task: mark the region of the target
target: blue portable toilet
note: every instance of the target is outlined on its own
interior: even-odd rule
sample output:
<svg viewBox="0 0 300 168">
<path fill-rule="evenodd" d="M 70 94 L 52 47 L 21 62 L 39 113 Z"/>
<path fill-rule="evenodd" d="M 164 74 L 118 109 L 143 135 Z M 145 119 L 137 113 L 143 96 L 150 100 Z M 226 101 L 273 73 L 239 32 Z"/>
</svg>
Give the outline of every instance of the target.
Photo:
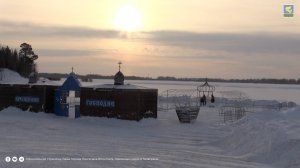
<svg viewBox="0 0 300 168">
<path fill-rule="evenodd" d="M 61 87 L 55 90 L 54 111 L 56 115 L 61 116 L 65 116 L 71 118 L 76 118 L 80 117 L 80 95 L 81 83 L 80 83 L 72 69 L 72 71 Z"/>
</svg>

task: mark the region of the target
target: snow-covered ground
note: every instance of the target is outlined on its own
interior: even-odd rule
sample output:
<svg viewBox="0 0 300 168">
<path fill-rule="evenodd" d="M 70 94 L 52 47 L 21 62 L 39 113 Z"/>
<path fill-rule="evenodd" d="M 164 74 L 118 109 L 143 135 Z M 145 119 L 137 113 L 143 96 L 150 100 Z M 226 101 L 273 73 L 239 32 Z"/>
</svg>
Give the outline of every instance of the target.
<svg viewBox="0 0 300 168">
<path fill-rule="evenodd" d="M 106 118 L 82 117 L 74 120 L 52 114 L 28 112 L 12 107 L 0 111 L 0 168 L 19 167 L 36 167 L 40 168 L 65 167 L 72 167 L 76 168 L 89 167 L 167 167 L 181 168 L 183 167 L 200 168 L 296 168 L 300 168 L 300 107 L 285 108 L 280 111 L 273 109 L 262 109 L 253 113 L 248 113 L 247 116 L 236 122 L 224 124 L 220 118 L 218 104 L 215 108 L 201 107 L 197 122 L 190 124 L 180 124 L 174 110 L 158 112 L 158 119 L 144 119 L 139 122 Z M 235 84 L 227 83 L 213 83 L 218 91 L 238 90 L 244 92 L 255 100 L 280 100 L 293 101 L 300 104 L 300 85 Z M 200 83 L 194 82 L 145 81 L 126 81 L 124 82 L 152 88 L 158 88 L 160 92 L 169 89 L 194 89 Z M 6 73 L 6 83 L 22 82 L 27 83 L 28 79 L 16 78 L 16 74 Z M 94 80 L 94 83 L 83 83 L 84 86 L 99 84 L 111 84 L 113 80 Z M 9 157 L 10 159 L 24 157 L 24 162 L 4 161 Z M 271 101 L 257 101 L 265 104 Z"/>
<path fill-rule="evenodd" d="M 296 168 L 300 167 L 299 157 L 300 153 L 300 107 L 297 107 L 281 111 L 275 110 L 269 110 L 248 114 L 246 118 L 232 124 L 223 124 L 220 120 L 217 108 L 201 108 L 197 121 L 192 124 L 180 124 L 174 111 L 164 112 L 159 112 L 158 119 L 145 119 L 139 122 L 105 118 L 84 117 L 74 120 L 49 114 L 28 112 L 12 107 L 0 111 L 0 163 L 1 167 L 109 167 L 161 167 L 230 168 L 262 168 L 273 167 Z M 25 157 L 25 162 L 4 162 L 7 156 Z"/>
</svg>

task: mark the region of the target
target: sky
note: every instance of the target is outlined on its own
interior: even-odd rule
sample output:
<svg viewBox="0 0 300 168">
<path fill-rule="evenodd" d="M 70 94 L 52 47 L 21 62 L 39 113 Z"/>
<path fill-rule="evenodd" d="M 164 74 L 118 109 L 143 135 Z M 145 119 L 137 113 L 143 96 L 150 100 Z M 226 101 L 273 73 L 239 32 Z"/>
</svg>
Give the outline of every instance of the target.
<svg viewBox="0 0 300 168">
<path fill-rule="evenodd" d="M 37 61 L 39 72 L 69 73 L 72 66 L 77 74 L 91 74 L 114 75 L 118 70 L 118 61 L 122 62 L 122 71 L 125 75 L 132 75 L 150 77 L 164 76 L 187 77 L 232 78 L 300 78 L 300 12 L 300 1 L 294 0 L 211 0 L 207 1 L 193 0 L 185 1 L 177 0 L 65 0 L 0 0 L 0 44 L 19 49 L 20 44 L 24 42 L 31 44 L 35 52 L 40 57 Z M 284 4 L 294 4 L 294 17 L 283 17 L 283 8 Z M 128 24 L 133 26 L 136 19 L 139 26 L 133 30 L 127 30 Z M 115 23 L 118 17 L 124 20 L 123 26 Z M 122 12 L 127 6 L 131 9 L 126 13 Z"/>
</svg>

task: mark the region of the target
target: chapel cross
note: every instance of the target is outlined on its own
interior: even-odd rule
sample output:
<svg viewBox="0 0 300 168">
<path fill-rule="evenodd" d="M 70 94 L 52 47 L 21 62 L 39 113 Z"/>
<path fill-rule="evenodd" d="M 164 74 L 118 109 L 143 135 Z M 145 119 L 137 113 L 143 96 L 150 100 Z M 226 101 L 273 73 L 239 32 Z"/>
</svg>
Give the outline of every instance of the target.
<svg viewBox="0 0 300 168">
<path fill-rule="evenodd" d="M 122 62 L 120 61 L 118 62 L 119 66 L 119 72 L 121 67 Z"/>
<path fill-rule="evenodd" d="M 80 105 L 80 97 L 76 97 L 75 95 L 75 91 L 70 90 L 69 92 L 69 96 L 67 98 L 67 103 L 69 106 L 69 118 L 75 118 L 75 107 L 76 105 Z"/>
</svg>

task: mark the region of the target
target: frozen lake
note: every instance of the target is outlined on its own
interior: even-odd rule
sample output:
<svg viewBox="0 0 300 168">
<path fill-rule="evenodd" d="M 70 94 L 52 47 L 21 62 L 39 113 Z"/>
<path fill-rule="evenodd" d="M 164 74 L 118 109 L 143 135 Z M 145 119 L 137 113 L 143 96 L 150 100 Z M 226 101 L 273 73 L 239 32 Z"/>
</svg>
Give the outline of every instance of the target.
<svg viewBox="0 0 300 168">
<path fill-rule="evenodd" d="M 249 97 L 253 99 L 268 100 L 291 101 L 296 102 L 294 103 L 300 104 L 300 85 L 295 85 L 273 84 L 265 84 L 243 83 L 213 83 L 213 82 L 209 84 L 216 86 L 216 91 L 215 95 L 217 96 L 221 95 L 217 92 L 224 91 L 230 91 L 235 90 L 240 91 L 246 93 Z M 147 80 L 125 80 L 125 84 L 131 84 L 138 85 L 151 88 L 157 88 L 160 94 L 163 90 L 173 89 L 196 89 L 198 85 L 204 84 L 199 82 L 179 81 L 169 81 Z M 109 84 L 113 83 L 113 79 L 95 79 L 92 83 L 86 82 L 81 82 L 85 86 L 99 84 Z"/>
</svg>

